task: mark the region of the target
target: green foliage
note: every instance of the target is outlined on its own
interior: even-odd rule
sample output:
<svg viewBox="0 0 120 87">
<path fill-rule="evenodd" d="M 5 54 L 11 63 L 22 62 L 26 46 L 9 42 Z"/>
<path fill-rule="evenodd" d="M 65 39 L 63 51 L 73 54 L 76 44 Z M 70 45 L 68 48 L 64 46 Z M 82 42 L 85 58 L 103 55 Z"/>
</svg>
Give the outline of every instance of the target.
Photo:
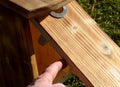
<svg viewBox="0 0 120 87">
<path fill-rule="evenodd" d="M 118 44 L 119 47 L 120 45 L 120 0 L 77 0 L 78 2 L 88 13 L 99 25 L 114 41 Z M 76 76 L 72 74 L 73 75 L 70 75 L 68 79 L 64 82 L 64 84 L 69 86 L 70 87 L 85 87 L 85 86 Z"/>
<path fill-rule="evenodd" d="M 67 85 L 69 87 L 85 87 L 85 86 L 81 80 L 79 80 L 79 78 L 73 74 L 69 74 L 69 77 L 68 78 L 63 84 Z"/>
</svg>

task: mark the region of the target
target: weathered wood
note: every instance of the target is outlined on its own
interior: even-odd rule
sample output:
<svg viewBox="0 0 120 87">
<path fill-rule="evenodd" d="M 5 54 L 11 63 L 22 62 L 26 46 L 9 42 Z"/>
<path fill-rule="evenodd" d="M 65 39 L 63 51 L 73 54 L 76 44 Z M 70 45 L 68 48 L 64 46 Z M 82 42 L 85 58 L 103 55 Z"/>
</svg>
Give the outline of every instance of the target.
<svg viewBox="0 0 120 87">
<path fill-rule="evenodd" d="M 16 12 L 22 15 L 27 18 L 35 17 L 35 16 L 48 14 L 51 10 L 55 10 L 65 5 L 71 1 L 73 0 L 2 0 L 1 2 L 0 0 L 0 5 L 2 5 L 10 9 L 11 9 Z"/>
<path fill-rule="evenodd" d="M 75 65 L 71 67 L 74 68 L 72 69 L 77 68 L 80 70 L 76 73 L 82 72 L 93 85 L 93 86 L 98 87 L 119 87 L 120 85 L 120 49 L 106 34 L 102 31 L 94 20 L 80 7 L 76 1 L 73 1 L 67 6 L 69 10 L 68 11 L 67 16 L 63 17 L 65 18 L 57 19 L 50 16 L 46 17 L 43 21 L 40 22 L 40 25 L 45 29 L 43 30 L 46 36 L 49 37 L 49 41 L 53 44 L 52 45 L 56 47 L 58 51 L 66 60 L 70 60 L 69 64 L 73 63 Z"/>
<path fill-rule="evenodd" d="M 29 11 L 33 11 L 39 9 L 44 9 L 45 8 L 53 10 L 57 9 L 63 6 L 64 5 L 65 5 L 71 1 L 73 0 L 21 0 L 23 1 L 19 0 L 9 0 L 12 2 L 24 8 Z"/>
</svg>

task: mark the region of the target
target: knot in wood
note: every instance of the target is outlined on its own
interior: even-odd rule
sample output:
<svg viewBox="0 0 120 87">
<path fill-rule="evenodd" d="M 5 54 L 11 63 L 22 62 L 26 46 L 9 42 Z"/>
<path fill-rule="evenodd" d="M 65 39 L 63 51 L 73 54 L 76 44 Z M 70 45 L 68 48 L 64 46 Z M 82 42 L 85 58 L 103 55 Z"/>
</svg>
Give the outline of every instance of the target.
<svg viewBox="0 0 120 87">
<path fill-rule="evenodd" d="M 105 42 L 104 42 L 100 44 L 100 50 L 103 54 L 108 55 L 110 55 L 112 52 L 112 47 L 109 43 Z"/>
<path fill-rule="evenodd" d="M 73 26 L 72 30 L 70 31 L 74 34 L 78 32 L 78 26 Z"/>
</svg>

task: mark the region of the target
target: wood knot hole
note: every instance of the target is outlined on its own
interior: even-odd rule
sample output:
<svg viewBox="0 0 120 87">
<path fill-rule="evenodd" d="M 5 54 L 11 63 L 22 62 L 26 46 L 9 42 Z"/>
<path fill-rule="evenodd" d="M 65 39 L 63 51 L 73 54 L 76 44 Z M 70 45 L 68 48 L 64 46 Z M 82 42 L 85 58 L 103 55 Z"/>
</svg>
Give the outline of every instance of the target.
<svg viewBox="0 0 120 87">
<path fill-rule="evenodd" d="M 109 43 L 105 42 L 103 42 L 100 46 L 100 50 L 103 54 L 108 55 L 110 55 L 112 52 L 112 47 Z"/>
</svg>

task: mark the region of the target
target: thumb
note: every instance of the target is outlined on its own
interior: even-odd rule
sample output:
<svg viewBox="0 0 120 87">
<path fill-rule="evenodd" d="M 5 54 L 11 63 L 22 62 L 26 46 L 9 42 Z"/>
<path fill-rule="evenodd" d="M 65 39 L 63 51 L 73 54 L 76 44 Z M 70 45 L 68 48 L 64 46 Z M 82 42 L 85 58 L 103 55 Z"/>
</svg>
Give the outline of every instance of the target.
<svg viewBox="0 0 120 87">
<path fill-rule="evenodd" d="M 53 87 L 68 87 L 66 86 L 61 83 L 56 83 L 58 84 L 54 84 Z"/>
</svg>

